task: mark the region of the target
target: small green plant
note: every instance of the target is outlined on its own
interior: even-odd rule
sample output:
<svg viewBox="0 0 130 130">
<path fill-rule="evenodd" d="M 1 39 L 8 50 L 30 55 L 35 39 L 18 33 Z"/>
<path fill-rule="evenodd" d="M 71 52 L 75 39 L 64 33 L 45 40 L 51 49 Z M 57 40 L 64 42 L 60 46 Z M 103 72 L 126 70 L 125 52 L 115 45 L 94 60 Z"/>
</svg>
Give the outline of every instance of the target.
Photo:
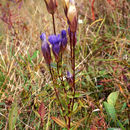
<svg viewBox="0 0 130 130">
<path fill-rule="evenodd" d="M 107 101 L 108 102 L 104 102 L 104 106 L 106 111 L 108 115 L 116 125 L 117 126 L 121 128 L 123 129 L 121 130 L 125 130 L 125 129 L 122 124 L 117 117 L 116 110 L 115 109 L 115 105 L 118 98 L 119 92 L 120 91 L 115 91 L 117 92 L 113 92 L 108 96 Z"/>
</svg>

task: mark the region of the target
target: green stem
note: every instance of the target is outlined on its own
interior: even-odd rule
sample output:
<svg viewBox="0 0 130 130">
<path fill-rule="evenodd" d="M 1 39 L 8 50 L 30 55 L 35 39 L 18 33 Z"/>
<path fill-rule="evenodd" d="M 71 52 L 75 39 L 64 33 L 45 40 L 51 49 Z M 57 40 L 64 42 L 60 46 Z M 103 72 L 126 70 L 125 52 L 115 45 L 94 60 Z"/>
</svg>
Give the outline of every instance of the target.
<svg viewBox="0 0 130 130">
<path fill-rule="evenodd" d="M 58 91 L 55 86 L 56 84 L 54 80 L 51 68 L 50 63 L 49 65 L 49 69 L 53 83 L 54 87 L 54 90 L 59 103 L 61 108 L 62 112 L 64 112 L 63 109 L 62 105 L 60 101 L 59 94 L 58 96 Z M 64 116 L 65 121 L 67 122 L 66 116 Z"/>
</svg>

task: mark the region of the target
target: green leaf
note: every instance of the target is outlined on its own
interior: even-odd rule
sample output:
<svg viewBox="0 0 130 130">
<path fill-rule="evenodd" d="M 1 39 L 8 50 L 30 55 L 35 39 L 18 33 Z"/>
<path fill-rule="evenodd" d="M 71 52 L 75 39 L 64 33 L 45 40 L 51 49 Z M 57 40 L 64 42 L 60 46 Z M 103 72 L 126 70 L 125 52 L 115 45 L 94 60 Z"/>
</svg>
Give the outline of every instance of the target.
<svg viewBox="0 0 130 130">
<path fill-rule="evenodd" d="M 78 103 L 74 103 L 73 110 L 73 112 L 77 110 L 78 106 Z"/>
<path fill-rule="evenodd" d="M 105 109 L 107 113 L 113 120 L 114 121 L 116 121 L 117 117 L 116 118 L 116 113 L 115 109 L 113 105 L 106 102 L 104 102 Z"/>
<path fill-rule="evenodd" d="M 15 102 L 12 106 L 12 107 L 9 112 L 9 130 L 13 130 L 15 127 L 16 122 L 18 114 L 18 110 L 17 105 Z"/>
<path fill-rule="evenodd" d="M 65 109 L 67 106 L 65 105 L 67 105 L 64 97 L 60 99 L 62 105 Z"/>
<path fill-rule="evenodd" d="M 122 128 L 122 130 L 125 130 L 125 128 L 124 128 L 122 123 L 117 119 L 118 125 L 119 123 L 120 128 Z"/>
<path fill-rule="evenodd" d="M 118 98 L 119 92 L 120 91 L 115 91 L 117 92 L 113 92 L 108 96 L 107 101 L 108 103 L 113 105 L 114 106 L 115 106 L 117 98 Z"/>
<path fill-rule="evenodd" d="M 127 106 L 127 105 L 128 104 L 124 103 L 121 109 L 121 113 Z"/>
<path fill-rule="evenodd" d="M 73 95 L 67 94 L 67 97 L 72 99 L 73 97 Z"/>
<path fill-rule="evenodd" d="M 69 130 L 67 128 L 63 128 L 62 130 Z"/>
<path fill-rule="evenodd" d="M 38 50 L 34 52 L 31 58 L 31 60 L 36 58 L 39 52 Z"/>
<path fill-rule="evenodd" d="M 119 128 L 108 128 L 108 130 L 122 130 Z"/>
<path fill-rule="evenodd" d="M 51 67 L 56 69 L 57 67 L 56 63 L 51 63 L 50 65 Z"/>
<path fill-rule="evenodd" d="M 33 108 L 33 112 L 34 112 L 36 116 L 40 118 L 40 114 L 35 110 Z"/>
<path fill-rule="evenodd" d="M 75 98 L 81 97 L 92 94 L 94 92 L 88 92 L 84 93 L 75 93 Z"/>
<path fill-rule="evenodd" d="M 129 119 L 126 119 L 123 124 L 124 125 L 129 125 Z"/>
</svg>

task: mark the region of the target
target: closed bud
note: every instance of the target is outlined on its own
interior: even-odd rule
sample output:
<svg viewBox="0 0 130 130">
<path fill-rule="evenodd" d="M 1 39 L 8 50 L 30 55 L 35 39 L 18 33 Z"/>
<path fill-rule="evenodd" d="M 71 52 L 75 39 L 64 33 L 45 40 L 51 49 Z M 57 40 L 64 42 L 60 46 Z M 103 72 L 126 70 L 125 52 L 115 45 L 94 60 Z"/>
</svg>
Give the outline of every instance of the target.
<svg viewBox="0 0 130 130">
<path fill-rule="evenodd" d="M 67 15 L 70 27 L 71 32 L 76 32 L 77 26 L 77 10 L 76 9 L 74 0 L 70 0 L 69 7 Z"/>
<path fill-rule="evenodd" d="M 67 44 L 67 37 L 66 32 L 67 31 L 63 30 L 61 32 L 61 50 L 63 53 L 66 48 Z"/>
<path fill-rule="evenodd" d="M 67 72 L 67 80 L 70 86 L 72 86 L 73 82 L 73 78 L 72 74 L 68 71 Z"/>
<path fill-rule="evenodd" d="M 54 14 L 56 10 L 58 5 L 57 0 L 44 0 L 48 11 L 50 14 Z"/>
<path fill-rule="evenodd" d="M 64 11 L 67 18 L 67 14 L 69 6 L 69 0 L 63 0 L 63 3 Z"/>
<path fill-rule="evenodd" d="M 41 47 L 44 58 L 47 64 L 50 64 L 51 62 L 51 56 L 50 47 L 46 40 L 46 36 L 43 32 L 40 37 L 40 38 L 42 42 L 42 46 Z"/>
</svg>

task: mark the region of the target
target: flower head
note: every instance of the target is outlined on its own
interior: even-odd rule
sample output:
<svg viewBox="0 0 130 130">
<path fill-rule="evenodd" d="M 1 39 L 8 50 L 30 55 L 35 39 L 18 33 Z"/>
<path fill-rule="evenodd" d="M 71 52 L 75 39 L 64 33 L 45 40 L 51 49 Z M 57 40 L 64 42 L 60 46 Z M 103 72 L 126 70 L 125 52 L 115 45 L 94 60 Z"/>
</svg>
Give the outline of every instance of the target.
<svg viewBox="0 0 130 130">
<path fill-rule="evenodd" d="M 74 0 L 70 0 L 69 6 L 67 14 L 68 19 L 70 27 L 71 32 L 76 32 L 77 26 L 77 10 L 76 9 Z"/>
<path fill-rule="evenodd" d="M 56 60 L 58 63 L 59 57 L 59 55 L 61 47 L 61 39 L 60 34 L 58 35 L 50 35 L 48 38 L 49 43 L 50 42 L 52 46 L 52 50 Z"/>
<path fill-rule="evenodd" d="M 40 35 L 40 39 L 43 41 L 46 41 L 46 37 L 45 33 L 43 33 Z"/>
<path fill-rule="evenodd" d="M 49 45 L 46 40 L 46 36 L 45 33 L 42 33 L 40 37 L 40 38 L 42 42 L 42 44 L 41 49 L 45 60 L 47 64 L 50 64 L 51 62 L 51 54 Z"/>
<path fill-rule="evenodd" d="M 66 38 L 66 31 L 64 30 L 61 31 L 61 36 L 62 38 Z"/>
<path fill-rule="evenodd" d="M 44 0 L 48 11 L 50 14 L 54 14 L 56 10 L 58 5 L 57 0 Z"/>
<path fill-rule="evenodd" d="M 48 41 L 53 45 L 58 44 L 62 41 L 61 40 L 60 34 L 56 35 L 51 35 L 48 37 Z"/>
<path fill-rule="evenodd" d="M 61 32 L 61 51 L 64 51 L 67 45 L 67 37 L 66 32 L 67 31 L 63 30 Z"/>
</svg>

